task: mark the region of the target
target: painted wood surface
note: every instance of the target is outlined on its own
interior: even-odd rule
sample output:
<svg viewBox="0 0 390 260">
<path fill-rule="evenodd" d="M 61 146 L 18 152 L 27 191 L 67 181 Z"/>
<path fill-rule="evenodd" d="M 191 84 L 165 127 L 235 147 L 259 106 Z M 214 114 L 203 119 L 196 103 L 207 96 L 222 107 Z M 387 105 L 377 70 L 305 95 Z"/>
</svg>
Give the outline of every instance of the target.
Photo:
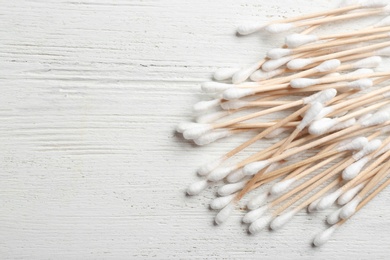
<svg viewBox="0 0 390 260">
<path fill-rule="evenodd" d="M 200 99 L 199 83 L 209 79 L 215 68 L 240 66 L 256 61 L 268 49 L 283 41 L 282 36 L 259 35 L 236 37 L 235 28 L 240 22 L 258 20 L 263 21 L 332 8 L 337 1 L 278 0 L 272 1 L 241 0 L 237 1 L 126 0 L 85 0 L 81 1 L 63 0 L 0 0 L 0 208 L 0 259 L 312 259 L 386 259 L 390 253 L 389 235 L 390 231 L 390 191 L 386 190 L 334 235 L 333 239 L 323 248 L 312 248 L 310 244 L 314 235 L 325 228 L 324 213 L 309 216 L 303 211 L 279 232 L 264 232 L 256 236 L 249 236 L 240 221 L 244 211 L 238 212 L 223 226 L 213 226 L 214 213 L 207 207 L 216 190 L 211 188 L 198 197 L 186 197 L 183 192 L 188 184 L 197 180 L 195 173 L 197 167 L 234 147 L 242 138 L 238 137 L 203 147 L 191 145 L 174 133 L 175 124 L 191 119 L 191 106 Z"/>
</svg>

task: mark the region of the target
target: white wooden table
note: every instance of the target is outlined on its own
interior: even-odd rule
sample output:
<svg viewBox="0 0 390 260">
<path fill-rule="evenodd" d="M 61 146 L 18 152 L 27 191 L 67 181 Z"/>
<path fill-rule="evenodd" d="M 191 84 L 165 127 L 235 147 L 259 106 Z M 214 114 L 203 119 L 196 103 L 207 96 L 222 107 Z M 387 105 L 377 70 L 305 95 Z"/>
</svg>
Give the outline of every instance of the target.
<svg viewBox="0 0 390 260">
<path fill-rule="evenodd" d="M 235 37 L 235 26 L 241 22 L 257 19 L 262 21 L 332 8 L 337 1 L 277 0 L 273 1 L 239 0 L 218 1 L 146 0 L 12 0 L 0 0 L 0 7 L 0 241 L 0 259 L 274 259 L 386 259 L 390 253 L 389 233 L 390 229 L 390 191 L 386 190 L 333 236 L 331 241 L 322 248 L 312 248 L 310 244 L 314 235 L 325 228 L 323 220 L 326 213 L 308 216 L 303 212 L 279 232 L 264 232 L 256 236 L 249 236 L 240 221 L 243 212 L 238 212 L 223 226 L 218 227 L 211 224 L 215 213 L 208 210 L 208 204 L 215 191 L 211 188 L 200 196 L 191 198 L 184 195 L 185 186 L 196 180 L 195 168 L 238 144 L 236 139 L 199 148 L 186 142 L 174 133 L 175 124 L 191 118 L 191 105 L 200 99 L 199 83 L 209 79 L 212 71 L 219 67 L 240 66 L 257 60 L 268 48 L 283 40 L 280 36 L 261 37 L 257 35 L 246 37 Z"/>
</svg>

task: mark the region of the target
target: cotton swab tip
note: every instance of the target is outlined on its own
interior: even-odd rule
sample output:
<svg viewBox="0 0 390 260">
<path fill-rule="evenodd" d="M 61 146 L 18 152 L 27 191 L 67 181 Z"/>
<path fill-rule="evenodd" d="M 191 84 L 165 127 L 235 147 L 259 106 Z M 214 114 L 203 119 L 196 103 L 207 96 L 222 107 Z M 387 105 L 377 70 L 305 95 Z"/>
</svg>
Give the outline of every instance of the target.
<svg viewBox="0 0 390 260">
<path fill-rule="evenodd" d="M 215 107 L 218 107 L 216 106 L 220 105 L 221 100 L 219 99 L 212 99 L 214 100 L 202 101 L 201 101 L 197 103 L 193 106 L 193 111 L 196 112 L 203 112 Z"/>
<path fill-rule="evenodd" d="M 325 133 L 330 129 L 337 124 L 337 121 L 335 119 L 327 118 L 322 118 L 311 123 L 308 130 L 311 135 L 321 135 Z"/>
<path fill-rule="evenodd" d="M 342 191 L 340 190 L 336 190 L 336 191 L 329 194 L 322 198 L 318 203 L 316 207 L 317 210 L 324 210 L 332 206 L 333 204 L 338 198 L 342 193 Z"/>
<path fill-rule="evenodd" d="M 273 60 L 269 60 L 265 62 L 262 66 L 262 70 L 263 70 L 266 72 L 270 72 L 275 70 L 284 65 L 292 59 L 292 56 L 288 56 L 279 59 Z"/>
<path fill-rule="evenodd" d="M 372 56 L 358 61 L 353 64 L 353 67 L 356 68 L 374 68 L 378 67 L 381 63 L 382 62 L 382 58 L 379 56 Z M 380 55 L 379 53 L 378 55 Z"/>
<path fill-rule="evenodd" d="M 230 216 L 235 208 L 234 202 L 233 204 L 232 202 L 230 203 L 222 209 L 219 212 L 216 216 L 215 218 L 215 222 L 218 226 L 219 225 L 225 222 Z"/>
<path fill-rule="evenodd" d="M 264 204 L 267 200 L 269 196 L 268 192 L 262 192 L 251 199 L 247 204 L 247 208 L 251 210 L 257 209 L 258 208 Z"/>
<path fill-rule="evenodd" d="M 324 231 L 320 233 L 314 238 L 313 243 L 316 247 L 322 246 L 324 244 L 329 241 L 329 240 L 337 228 L 337 225 L 334 225 Z"/>
<path fill-rule="evenodd" d="M 215 72 L 213 76 L 215 80 L 220 81 L 228 80 L 228 79 L 232 78 L 232 76 L 240 69 L 236 68 L 222 68 L 215 71 Z"/>
<path fill-rule="evenodd" d="M 251 234 L 255 234 L 259 232 L 265 228 L 269 223 L 271 221 L 272 217 L 271 215 L 267 215 L 269 216 L 264 216 L 258 219 L 252 223 L 249 227 L 249 231 Z"/>
<path fill-rule="evenodd" d="M 294 59 L 290 61 L 287 63 L 287 67 L 292 70 L 299 70 L 313 63 L 314 62 L 310 59 L 306 58 L 297 58 L 299 59 Z"/>
<path fill-rule="evenodd" d="M 331 215 L 328 215 L 326 220 L 329 225 L 333 225 L 340 221 L 340 219 L 339 215 L 341 211 L 341 208 L 338 209 L 330 214 Z"/>
<path fill-rule="evenodd" d="M 295 179 L 293 178 L 289 178 L 291 179 L 284 180 L 277 183 L 272 186 L 270 192 L 273 196 L 276 196 L 281 194 L 285 192 L 295 181 Z"/>
<path fill-rule="evenodd" d="M 194 139 L 194 141 L 196 144 L 200 146 L 209 144 L 215 141 L 231 135 L 232 135 L 232 132 L 230 130 L 224 129 L 220 129 L 222 130 L 211 131 L 213 132 L 206 133 L 198 138 Z"/>
<path fill-rule="evenodd" d="M 337 203 L 340 205 L 344 205 L 351 201 L 356 195 L 364 186 L 364 183 L 362 183 L 347 191 L 338 198 Z"/>
<path fill-rule="evenodd" d="M 183 132 L 183 137 L 188 140 L 189 139 L 194 139 L 198 138 L 202 135 L 206 133 L 211 130 L 212 130 L 212 126 L 208 124 L 198 124 L 198 126 L 194 126 L 187 129 Z"/>
<path fill-rule="evenodd" d="M 221 196 L 227 196 L 232 194 L 240 190 L 246 186 L 247 181 L 241 181 L 236 183 L 226 184 L 222 186 L 218 189 L 218 194 Z"/>
<path fill-rule="evenodd" d="M 291 80 L 290 85 L 293 88 L 304 88 L 318 84 L 318 80 L 317 79 L 303 78 L 297 78 L 299 79 L 295 79 Z"/>
<path fill-rule="evenodd" d="M 367 138 L 363 137 L 358 137 L 350 141 L 349 141 L 345 143 L 341 143 L 337 148 L 338 151 L 355 151 L 360 150 L 366 146 L 367 146 L 369 142 Z"/>
<path fill-rule="evenodd" d="M 362 200 L 358 197 L 355 197 L 355 198 L 344 206 L 340 212 L 340 215 L 339 215 L 341 219 L 346 219 L 352 216 L 356 211 L 357 206 L 358 206 L 361 201 Z"/>
<path fill-rule="evenodd" d="M 224 162 L 224 158 L 219 159 L 214 161 L 212 161 L 200 167 L 197 172 L 200 176 L 204 176 L 208 174 L 215 169 Z"/>
<path fill-rule="evenodd" d="M 361 159 L 350 165 L 346 168 L 344 170 L 342 173 L 342 178 L 345 180 L 350 180 L 354 178 L 360 173 L 362 169 L 367 163 L 370 159 L 367 157 L 365 157 Z"/>
<path fill-rule="evenodd" d="M 208 180 L 213 182 L 221 180 L 227 176 L 230 173 L 236 169 L 233 165 L 232 167 L 226 167 L 218 168 L 212 171 L 207 177 Z"/>
<path fill-rule="evenodd" d="M 291 220 L 296 213 L 296 211 L 292 210 L 277 217 L 271 222 L 270 226 L 272 230 L 277 230 L 284 226 L 287 222 Z"/>
<path fill-rule="evenodd" d="M 236 87 L 225 90 L 223 93 L 223 98 L 227 100 L 232 100 L 241 98 L 247 96 L 252 95 L 256 92 L 254 90 L 250 88 L 245 88 Z"/>
<path fill-rule="evenodd" d="M 176 127 L 176 131 L 179 133 L 182 133 L 188 129 L 190 129 L 190 128 L 198 126 L 198 123 L 190 122 L 181 122 L 183 123 L 179 123 Z"/>
<path fill-rule="evenodd" d="M 312 35 L 296 34 L 297 33 L 289 35 L 285 38 L 285 42 L 287 46 L 291 48 L 295 48 L 306 44 L 314 42 L 318 40 L 318 38 L 316 35 Z"/>
<path fill-rule="evenodd" d="M 207 180 L 202 180 L 191 184 L 186 190 L 187 194 L 192 196 L 197 195 L 202 191 L 207 188 L 208 184 Z"/>
<path fill-rule="evenodd" d="M 340 60 L 336 59 L 331 59 L 333 60 L 328 60 L 322 63 L 316 67 L 314 68 L 319 72 L 326 72 L 334 70 L 340 66 L 341 64 Z"/>
<path fill-rule="evenodd" d="M 243 217 L 242 221 L 245 223 L 249 224 L 254 222 L 262 216 L 267 212 L 268 208 L 267 206 L 264 206 L 250 211 Z"/>
<path fill-rule="evenodd" d="M 265 30 L 271 33 L 280 33 L 285 32 L 295 27 L 294 24 L 290 23 L 273 23 L 275 24 L 271 24 L 265 27 Z"/>
<path fill-rule="evenodd" d="M 367 78 L 365 79 L 361 79 L 354 81 L 350 82 L 347 84 L 347 88 L 354 89 L 363 90 L 372 87 L 374 85 L 373 80 Z"/>
<path fill-rule="evenodd" d="M 279 59 L 286 56 L 290 55 L 294 52 L 292 50 L 284 48 L 276 48 L 269 50 L 267 53 L 267 57 L 271 59 Z"/>
<path fill-rule="evenodd" d="M 259 31 L 265 28 L 265 25 L 262 23 L 253 22 L 249 23 L 245 23 L 237 27 L 237 32 L 241 35 L 248 35 Z"/>
<path fill-rule="evenodd" d="M 231 194 L 231 195 L 220 197 L 217 198 L 213 200 L 212 201 L 210 204 L 210 208 L 215 210 L 219 210 L 225 207 L 233 200 L 236 195 L 237 194 Z"/>
<path fill-rule="evenodd" d="M 250 176 L 255 174 L 264 168 L 270 165 L 270 162 L 267 160 L 263 160 L 265 161 L 260 161 L 251 163 L 246 165 L 243 169 L 243 171 L 246 175 Z"/>
</svg>

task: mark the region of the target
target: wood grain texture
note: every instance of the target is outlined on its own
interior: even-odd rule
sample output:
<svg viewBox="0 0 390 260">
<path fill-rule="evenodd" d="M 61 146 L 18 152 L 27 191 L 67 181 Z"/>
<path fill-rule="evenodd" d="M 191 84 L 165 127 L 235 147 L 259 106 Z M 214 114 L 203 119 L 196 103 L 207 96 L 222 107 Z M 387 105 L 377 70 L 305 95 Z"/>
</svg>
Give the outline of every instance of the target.
<svg viewBox="0 0 390 260">
<path fill-rule="evenodd" d="M 211 188 L 199 197 L 184 196 L 185 187 L 196 179 L 195 168 L 235 146 L 241 137 L 203 147 L 196 147 L 181 139 L 173 130 L 176 124 L 191 118 L 191 105 L 200 99 L 199 83 L 210 78 L 210 72 L 219 67 L 239 66 L 256 61 L 269 48 L 282 41 L 281 36 L 260 36 L 236 37 L 234 31 L 238 23 L 257 19 L 262 21 L 332 8 L 337 1 L 276 0 L 272 1 L 241 0 L 237 1 L 126 0 L 61 0 L 0 0 L 0 177 L 0 259 L 299 259 L 386 259 L 390 252 L 389 234 L 390 230 L 390 190 L 386 190 L 342 228 L 327 245 L 321 248 L 311 248 L 310 243 L 314 235 L 325 227 L 323 221 L 325 214 L 308 216 L 303 212 L 281 231 L 262 233 L 256 236 L 247 235 L 245 226 L 239 223 L 244 212 L 237 212 L 224 226 L 216 227 L 211 223 L 215 212 L 209 211 L 208 204 L 215 191 Z"/>
</svg>

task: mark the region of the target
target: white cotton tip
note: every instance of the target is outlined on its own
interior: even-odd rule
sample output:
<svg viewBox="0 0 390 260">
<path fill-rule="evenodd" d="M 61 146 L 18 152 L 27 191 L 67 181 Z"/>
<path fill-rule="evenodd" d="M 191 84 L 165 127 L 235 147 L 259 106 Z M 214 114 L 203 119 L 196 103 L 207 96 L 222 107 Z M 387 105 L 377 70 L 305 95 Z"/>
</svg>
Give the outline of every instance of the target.
<svg viewBox="0 0 390 260">
<path fill-rule="evenodd" d="M 354 126 L 352 125 L 356 124 L 356 119 L 354 118 L 352 118 L 346 121 L 337 123 L 336 125 L 330 128 L 327 132 L 333 132 L 348 128 L 349 127 Z"/>
<path fill-rule="evenodd" d="M 329 241 L 329 240 L 337 228 L 338 226 L 336 225 L 334 225 L 320 233 L 314 238 L 313 243 L 316 247 L 322 246 L 324 244 Z"/>
<path fill-rule="evenodd" d="M 225 207 L 235 198 L 236 194 L 231 194 L 231 195 L 220 197 L 217 198 L 212 200 L 210 204 L 210 208 L 215 210 L 219 210 Z"/>
<path fill-rule="evenodd" d="M 389 57 L 390 55 L 390 47 L 388 47 L 380 49 L 375 52 L 376 54 L 376 55 Z M 389 20 L 390 22 L 390 19 Z"/>
<path fill-rule="evenodd" d="M 188 129 L 195 127 L 199 125 L 198 123 L 190 122 L 181 122 L 183 123 L 179 123 L 176 127 L 176 131 L 180 133 L 182 133 Z"/>
<path fill-rule="evenodd" d="M 378 139 L 375 139 L 371 141 L 366 145 L 357 153 L 356 153 L 352 156 L 356 161 L 373 152 L 380 148 L 381 144 L 382 146 L 382 141 Z"/>
<path fill-rule="evenodd" d="M 290 85 L 293 88 L 304 88 L 318 84 L 320 82 L 316 79 L 304 78 L 297 78 L 299 79 L 295 79 L 291 80 Z"/>
<path fill-rule="evenodd" d="M 337 120 L 329 118 L 322 118 L 311 123 L 308 129 L 309 133 L 312 135 L 321 135 L 326 133 L 333 127 L 338 123 Z"/>
<path fill-rule="evenodd" d="M 219 130 L 213 131 L 205 134 L 201 136 L 198 138 L 194 139 L 194 141 L 197 145 L 201 145 L 200 146 L 209 144 L 218 140 L 229 136 L 233 134 L 232 133 L 230 130 L 225 129 L 221 129 Z"/>
<path fill-rule="evenodd" d="M 380 8 L 385 7 L 389 4 L 387 0 L 365 0 L 367 1 L 363 1 L 360 3 L 362 7 L 367 8 Z"/>
<path fill-rule="evenodd" d="M 277 217 L 271 222 L 270 226 L 272 230 L 277 230 L 281 228 L 282 227 L 295 216 L 296 212 L 295 210 L 291 210 Z"/>
<path fill-rule="evenodd" d="M 270 192 L 273 196 L 275 196 L 279 195 L 283 193 L 295 182 L 295 178 L 289 178 L 291 179 L 283 180 L 275 184 L 271 187 Z"/>
<path fill-rule="evenodd" d="M 251 88 L 245 88 L 235 87 L 225 90 L 223 93 L 223 98 L 227 100 L 230 100 L 239 99 L 243 97 L 255 94 L 255 91 Z"/>
<path fill-rule="evenodd" d="M 354 199 L 349 202 L 344 206 L 340 212 L 340 215 L 339 215 L 341 219 L 347 219 L 353 215 L 356 211 L 357 206 L 358 206 L 361 201 L 361 198 L 359 197 L 355 197 Z"/>
<path fill-rule="evenodd" d="M 285 69 L 277 69 L 272 71 L 266 72 L 260 69 L 261 70 L 256 70 L 250 77 L 251 80 L 257 82 L 264 80 L 270 79 L 281 74 L 285 72 Z"/>
<path fill-rule="evenodd" d="M 240 69 L 236 68 L 221 68 L 216 71 L 213 76 L 215 80 L 220 81 L 228 80 L 228 79 L 232 78 L 232 76 Z"/>
<path fill-rule="evenodd" d="M 227 196 L 232 194 L 236 192 L 242 190 L 240 189 L 244 188 L 247 182 L 246 180 L 244 181 L 238 182 L 236 183 L 226 184 L 222 186 L 218 189 L 218 194 L 221 196 Z"/>
<path fill-rule="evenodd" d="M 269 196 L 269 193 L 267 192 L 262 192 L 251 199 L 247 204 L 247 208 L 251 210 L 257 209 L 258 208 L 264 204 L 267 200 Z"/>
<path fill-rule="evenodd" d="M 341 152 L 344 151 L 355 151 L 363 149 L 364 147 L 368 145 L 369 142 L 367 138 L 365 137 L 358 137 L 350 141 L 347 142 L 349 143 L 341 143 L 337 148 L 337 150 Z"/>
<path fill-rule="evenodd" d="M 390 113 L 388 113 L 384 111 L 380 111 L 372 115 L 372 116 L 365 120 L 361 122 L 361 124 L 363 127 L 367 127 L 376 125 L 381 124 L 389 120 L 390 118 Z"/>
<path fill-rule="evenodd" d="M 390 26 L 390 16 L 388 17 L 387 17 L 378 22 L 373 25 L 374 28 L 382 27 L 386 26 Z"/>
<path fill-rule="evenodd" d="M 327 103 L 329 101 L 334 98 L 337 94 L 337 90 L 333 88 L 329 88 L 331 89 L 328 89 L 318 92 L 319 94 L 311 103 L 313 104 L 315 102 L 323 104 Z"/>
<path fill-rule="evenodd" d="M 272 215 L 269 215 L 261 217 L 252 223 L 249 227 L 249 231 L 251 234 L 255 234 L 259 232 L 268 226 L 269 223 L 272 219 Z"/>
<path fill-rule="evenodd" d="M 280 33 L 285 32 L 295 27 L 294 24 L 290 23 L 274 23 L 276 24 L 272 24 L 265 27 L 265 30 L 271 33 Z"/>
<path fill-rule="evenodd" d="M 221 92 L 225 90 L 233 87 L 234 86 L 233 84 L 229 84 L 216 82 L 206 82 L 201 85 L 202 92 L 210 93 Z"/>
<path fill-rule="evenodd" d="M 218 112 L 213 112 L 206 114 L 197 116 L 195 120 L 197 123 L 202 124 L 207 124 L 212 123 L 225 116 L 229 115 L 230 114 L 226 111 L 216 111 Z"/>
<path fill-rule="evenodd" d="M 338 198 L 337 203 L 340 205 L 344 205 L 350 202 L 365 185 L 366 184 L 362 183 L 347 191 Z"/>
<path fill-rule="evenodd" d="M 342 191 L 341 190 L 337 190 L 327 195 L 321 199 L 318 203 L 316 207 L 316 209 L 320 211 L 323 210 L 324 210 L 332 206 L 334 203 L 342 193 Z"/>
<path fill-rule="evenodd" d="M 254 222 L 264 215 L 267 211 L 268 210 L 268 206 L 264 206 L 250 211 L 243 217 L 242 221 L 247 224 L 253 223 Z"/>
<path fill-rule="evenodd" d="M 242 169 L 240 169 L 238 170 L 233 172 L 229 174 L 226 178 L 227 182 L 231 183 L 235 183 L 240 181 L 247 176 L 243 173 Z"/>
<path fill-rule="evenodd" d="M 211 130 L 212 130 L 212 126 L 208 124 L 198 124 L 198 126 L 194 126 L 185 130 L 183 133 L 183 137 L 188 140 L 189 139 L 194 139 L 198 138 L 202 135 L 206 133 Z"/>
<path fill-rule="evenodd" d="M 302 99 L 305 105 L 306 104 L 312 103 L 316 102 L 317 98 L 322 94 L 322 91 L 315 93 L 309 96 Z"/>
<path fill-rule="evenodd" d="M 360 69 L 358 69 L 352 72 L 346 74 L 346 75 L 351 76 L 355 75 L 366 74 L 373 73 L 374 71 L 375 70 L 364 68 Z"/>
<path fill-rule="evenodd" d="M 265 62 L 262 66 L 262 70 L 268 72 L 274 71 L 275 70 L 284 65 L 292 59 L 292 56 L 288 56 L 275 60 L 269 60 Z"/>
<path fill-rule="evenodd" d="M 262 23 L 254 22 L 250 22 L 252 23 L 245 23 L 237 27 L 237 32 L 241 35 L 248 35 L 259 31 L 264 29 L 265 27 L 266 26 Z"/>
<path fill-rule="evenodd" d="M 197 172 L 199 176 L 204 176 L 208 174 L 215 169 L 224 162 L 224 159 L 220 158 L 222 159 L 220 159 L 213 161 L 210 162 L 200 167 Z"/>
<path fill-rule="evenodd" d="M 329 225 L 333 225 L 337 223 L 341 220 L 339 216 L 340 213 L 342 209 L 340 208 L 338 209 L 330 214 L 330 215 L 327 216 L 327 222 Z"/>
<path fill-rule="evenodd" d="M 246 165 L 243 169 L 243 171 L 246 175 L 250 176 L 255 174 L 264 168 L 270 165 L 270 162 L 268 160 L 264 160 L 262 161 L 254 162 Z"/>
<path fill-rule="evenodd" d="M 301 121 L 297 127 L 297 129 L 303 130 L 301 129 L 303 129 L 307 126 L 314 120 L 315 120 L 323 108 L 323 104 L 318 102 L 314 102 L 316 103 L 312 104 L 305 114 Z"/>
<path fill-rule="evenodd" d="M 202 191 L 207 188 L 208 184 L 208 181 L 207 180 L 203 180 L 190 184 L 186 191 L 188 195 L 194 196 L 192 195 L 197 195 Z"/>
<path fill-rule="evenodd" d="M 201 101 L 197 103 L 193 106 L 193 111 L 196 112 L 203 112 L 216 107 L 220 105 L 221 101 L 220 99 L 212 99 L 214 100 L 202 101 Z"/>
<path fill-rule="evenodd" d="M 292 70 L 299 70 L 313 63 L 313 61 L 311 59 L 307 58 L 297 58 L 299 59 L 294 59 L 290 61 L 287 63 L 287 67 Z"/>
<path fill-rule="evenodd" d="M 313 213 L 313 212 L 317 211 L 317 206 L 319 202 L 321 199 L 318 199 L 314 201 L 308 205 L 307 210 L 309 213 Z"/>
<path fill-rule="evenodd" d="M 234 166 L 230 166 L 232 167 L 224 167 L 218 168 L 212 171 L 207 177 L 208 180 L 213 182 L 221 180 L 227 176 L 229 174 L 235 170 L 237 168 Z"/>
<path fill-rule="evenodd" d="M 252 73 L 256 71 L 260 67 L 258 61 L 257 63 L 250 65 L 238 71 L 233 75 L 232 80 L 233 84 L 238 84 L 243 82 L 249 78 Z"/>
<path fill-rule="evenodd" d="M 336 59 L 331 59 L 333 60 L 328 60 L 322 63 L 316 67 L 314 68 L 319 72 L 326 72 L 334 70 L 340 66 L 341 64 L 340 60 Z"/>
<path fill-rule="evenodd" d="M 231 202 L 232 203 L 230 203 L 222 209 L 219 212 L 216 216 L 215 218 L 215 222 L 218 226 L 219 225 L 225 222 L 230 216 L 235 208 L 235 204 Z"/>
<path fill-rule="evenodd" d="M 365 165 L 369 162 L 370 158 L 368 157 L 364 157 L 359 160 L 353 163 L 344 169 L 342 173 L 342 178 L 345 180 L 350 180 L 356 177 L 361 171 Z"/>
<path fill-rule="evenodd" d="M 293 51 L 289 49 L 283 48 L 276 48 L 269 50 L 267 53 L 267 57 L 271 59 L 279 59 L 286 56 L 293 54 Z"/>
<path fill-rule="evenodd" d="M 318 37 L 315 35 L 294 34 L 293 34 L 286 36 L 285 41 L 286 45 L 291 48 L 295 48 L 309 43 L 312 43 L 318 40 Z"/>
<path fill-rule="evenodd" d="M 244 107 L 250 103 L 248 101 L 238 100 L 232 100 L 230 101 L 229 101 L 221 103 L 221 108 L 225 110 L 229 110 L 238 109 Z"/>
<path fill-rule="evenodd" d="M 347 84 L 347 88 L 352 89 L 363 90 L 372 87 L 374 84 L 372 80 L 367 78 L 365 79 L 361 79 L 354 81 L 350 82 Z"/>
<path fill-rule="evenodd" d="M 358 61 L 354 63 L 353 64 L 354 68 L 374 68 L 378 67 L 381 63 L 382 62 L 382 58 L 379 56 L 372 56 Z"/>
<path fill-rule="evenodd" d="M 265 136 L 266 139 L 270 139 L 278 137 L 279 135 L 291 129 L 287 128 L 278 128 L 272 131 L 272 132 Z"/>
</svg>

